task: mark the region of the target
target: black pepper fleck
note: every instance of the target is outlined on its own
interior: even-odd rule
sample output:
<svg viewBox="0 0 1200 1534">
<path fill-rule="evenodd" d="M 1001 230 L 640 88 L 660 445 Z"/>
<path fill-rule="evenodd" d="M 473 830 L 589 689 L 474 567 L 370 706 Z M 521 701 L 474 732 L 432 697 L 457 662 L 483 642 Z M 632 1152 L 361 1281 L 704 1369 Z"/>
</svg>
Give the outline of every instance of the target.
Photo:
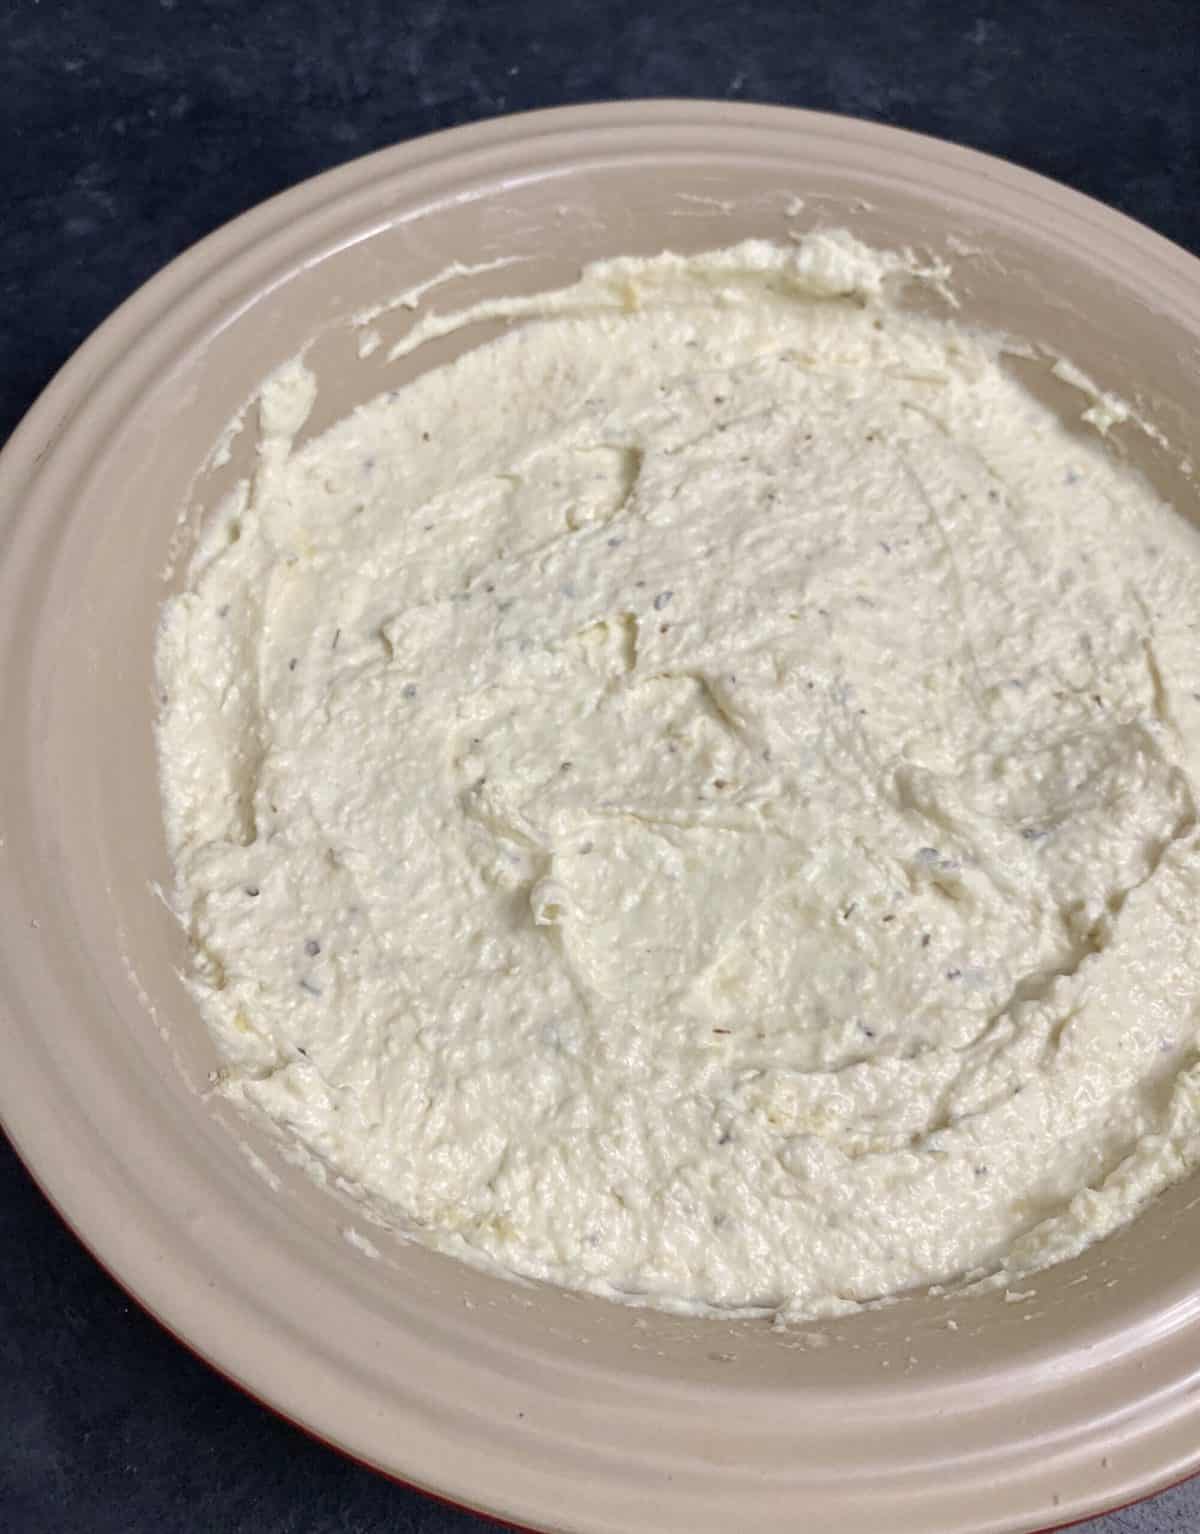
<svg viewBox="0 0 1200 1534">
<path fill-rule="evenodd" d="M 306 941 L 304 946 L 306 954 L 310 957 L 317 957 L 321 952 L 321 944 L 315 939 L 310 938 Z"/>
<path fill-rule="evenodd" d="M 405 685 L 402 691 L 402 696 L 410 700 L 416 697 L 417 693 L 417 688 L 415 684 L 411 683 Z"/>
<path fill-rule="evenodd" d="M 255 898 L 259 896 L 260 890 L 257 885 L 249 885 L 245 886 L 245 895 Z"/>
<path fill-rule="evenodd" d="M 298 664 L 298 658 L 294 657 L 289 660 L 288 667 L 289 671 L 295 671 Z"/>
</svg>

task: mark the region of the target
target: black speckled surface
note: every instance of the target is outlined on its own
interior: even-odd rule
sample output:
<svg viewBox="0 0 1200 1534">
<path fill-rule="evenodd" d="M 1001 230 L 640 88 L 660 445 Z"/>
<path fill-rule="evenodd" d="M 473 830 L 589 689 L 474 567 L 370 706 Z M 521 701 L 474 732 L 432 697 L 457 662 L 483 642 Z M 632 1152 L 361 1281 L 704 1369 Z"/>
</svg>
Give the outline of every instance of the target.
<svg viewBox="0 0 1200 1534">
<path fill-rule="evenodd" d="M 1102 198 L 1200 254 L 1200 0 L 826 0 L 642 0 L 597 0 L 589 5 L 459 0 L 0 0 L 0 440 L 5 437 L 61 363 L 119 301 L 202 234 L 290 184 L 369 150 L 434 129 L 503 112 L 574 101 L 668 95 L 741 98 L 843 111 L 939 135 L 1007 157 Z M 134 1308 L 61 1226 L 3 1140 L 0 1144 L 0 1530 L 21 1534 L 192 1534 L 463 1534 L 497 1526 L 392 1485 L 319 1446 L 222 1382 Z M 1195 1534 L 1200 1528 L 1200 1482 L 1085 1527 L 1094 1534 Z"/>
</svg>

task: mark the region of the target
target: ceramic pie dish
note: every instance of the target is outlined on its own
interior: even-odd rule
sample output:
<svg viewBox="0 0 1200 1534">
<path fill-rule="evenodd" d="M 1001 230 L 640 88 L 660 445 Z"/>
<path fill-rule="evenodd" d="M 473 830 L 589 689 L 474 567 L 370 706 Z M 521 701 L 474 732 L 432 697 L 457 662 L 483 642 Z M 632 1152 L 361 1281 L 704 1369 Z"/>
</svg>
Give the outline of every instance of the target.
<svg viewBox="0 0 1200 1534">
<path fill-rule="evenodd" d="M 434 310 L 558 285 L 596 256 L 705 248 L 836 224 L 877 245 L 918 245 L 947 259 L 966 319 L 1043 341 L 1147 412 L 1176 450 L 1131 432 L 1123 447 L 1182 511 L 1198 503 L 1181 457 L 1200 459 L 1200 262 L 1123 217 L 1059 186 L 989 158 L 887 128 L 782 108 L 660 102 L 575 108 L 493 121 L 390 149 L 310 182 L 235 221 L 176 261 L 117 311 L 56 378 L 0 456 L 0 1111 L 16 1147 L 72 1228 L 132 1294 L 198 1353 L 275 1408 L 361 1460 L 431 1491 L 535 1528 L 665 1534 L 801 1523 L 856 1534 L 971 1534 L 1044 1528 L 1131 1500 L 1187 1475 L 1200 1461 L 1200 1186 L 1175 1186 L 1122 1232 L 1010 1295 L 920 1296 L 832 1323 L 775 1333 L 766 1322 L 678 1318 L 492 1277 L 366 1224 L 352 1200 L 293 1169 L 268 1137 L 204 1093 L 216 1056 L 178 975 L 184 944 L 154 887 L 167 879 L 152 736 L 154 623 L 187 537 L 244 466 L 251 442 L 234 439 L 228 463 L 212 451 L 229 417 L 271 369 L 306 345 L 322 386 L 314 428 L 489 332 L 445 338 L 390 366 L 385 345 L 361 359 L 355 317 L 457 264 L 469 270 L 425 297 Z M 385 341 L 413 320 L 403 307 L 378 318 Z"/>
</svg>

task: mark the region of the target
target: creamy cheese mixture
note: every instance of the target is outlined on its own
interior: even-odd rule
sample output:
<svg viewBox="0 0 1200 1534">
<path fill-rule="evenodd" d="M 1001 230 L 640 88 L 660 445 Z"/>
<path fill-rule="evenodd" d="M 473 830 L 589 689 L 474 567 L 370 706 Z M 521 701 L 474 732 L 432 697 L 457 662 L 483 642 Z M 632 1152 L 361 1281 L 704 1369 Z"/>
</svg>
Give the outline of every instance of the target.
<svg viewBox="0 0 1200 1534">
<path fill-rule="evenodd" d="M 610 261 L 566 291 L 506 307 L 524 323 L 298 445 L 316 385 L 298 360 L 263 389 L 259 467 L 210 527 L 160 632 L 161 765 L 178 908 L 195 948 L 193 987 L 225 1060 L 221 1089 L 259 1110 L 420 1237 L 524 1275 L 672 1307 L 759 1307 L 805 1318 L 962 1275 L 1013 1277 L 1075 1253 L 1199 1160 L 1197 781 L 1200 764 L 1200 541 L 1084 428 L 1069 431 L 1006 371 L 998 340 L 896 306 L 907 262 L 828 234 L 783 251 L 757 242 L 699 258 Z"/>
</svg>

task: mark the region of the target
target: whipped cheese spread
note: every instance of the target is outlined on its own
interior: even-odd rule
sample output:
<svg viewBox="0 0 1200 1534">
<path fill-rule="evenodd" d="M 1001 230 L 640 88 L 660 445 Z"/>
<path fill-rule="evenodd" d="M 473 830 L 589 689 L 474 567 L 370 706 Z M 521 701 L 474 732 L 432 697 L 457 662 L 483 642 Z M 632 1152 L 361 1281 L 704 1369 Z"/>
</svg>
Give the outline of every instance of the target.
<svg viewBox="0 0 1200 1534">
<path fill-rule="evenodd" d="M 1067 427 L 1011 375 L 998 340 L 898 303 L 912 263 L 828 233 L 784 249 L 754 242 L 705 256 L 608 261 L 568 290 L 483 310 L 521 318 L 502 335 L 300 442 L 317 385 L 301 359 L 275 373 L 261 392 L 258 468 L 206 529 L 183 592 L 166 604 L 159 641 L 161 774 L 178 909 L 195 953 L 190 982 L 224 1061 L 219 1089 L 258 1111 L 417 1237 L 519 1274 L 671 1308 L 750 1308 L 814 1318 L 927 1284 L 990 1276 L 1004 1283 L 1083 1249 L 1200 1161 L 1200 856 L 1195 819 L 1200 753 L 1200 537 L 1083 426 Z"/>
</svg>

